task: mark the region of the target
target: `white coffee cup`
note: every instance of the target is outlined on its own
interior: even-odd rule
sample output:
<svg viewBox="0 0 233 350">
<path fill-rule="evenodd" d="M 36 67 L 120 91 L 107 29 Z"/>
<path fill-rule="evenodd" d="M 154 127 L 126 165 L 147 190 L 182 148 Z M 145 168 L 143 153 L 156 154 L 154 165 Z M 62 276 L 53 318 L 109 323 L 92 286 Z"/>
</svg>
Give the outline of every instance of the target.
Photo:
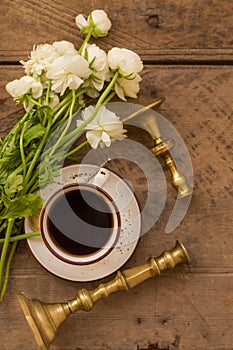
<svg viewBox="0 0 233 350">
<path fill-rule="evenodd" d="M 41 211 L 39 221 L 40 229 L 44 243 L 51 253 L 61 260 L 73 264 L 90 264 L 102 259 L 112 250 L 117 243 L 120 234 L 121 226 L 121 221 L 119 211 L 114 201 L 104 188 L 104 186 L 109 177 L 109 173 L 107 169 L 101 168 L 92 182 L 84 182 L 67 184 L 54 191 L 47 199 Z"/>
</svg>

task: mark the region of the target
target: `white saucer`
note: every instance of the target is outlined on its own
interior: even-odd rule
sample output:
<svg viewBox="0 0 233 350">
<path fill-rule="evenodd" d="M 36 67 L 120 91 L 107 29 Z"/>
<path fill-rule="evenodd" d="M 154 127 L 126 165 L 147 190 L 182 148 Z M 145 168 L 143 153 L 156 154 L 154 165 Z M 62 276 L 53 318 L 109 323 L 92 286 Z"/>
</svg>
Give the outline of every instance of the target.
<svg viewBox="0 0 233 350">
<path fill-rule="evenodd" d="M 122 227 L 120 234 L 119 241 L 109 254 L 102 259 L 93 263 L 86 265 L 74 265 L 60 260 L 50 252 L 44 243 L 41 236 L 32 237 L 27 240 L 29 246 L 34 256 L 42 266 L 52 273 L 64 279 L 83 282 L 90 281 L 102 278 L 118 270 L 130 257 L 134 251 L 140 236 L 141 228 L 141 221 L 140 210 L 136 199 L 133 193 L 127 184 L 118 176 L 114 173 L 110 171 L 109 178 L 103 187 L 115 201 L 120 212 Z M 61 174 L 52 185 L 48 185 L 41 193 L 44 200 L 59 186 L 70 183 L 85 182 L 98 168 L 97 166 L 86 164 L 69 166 L 62 169 Z M 25 232 L 29 233 L 33 231 L 28 218 L 25 218 Z"/>
</svg>

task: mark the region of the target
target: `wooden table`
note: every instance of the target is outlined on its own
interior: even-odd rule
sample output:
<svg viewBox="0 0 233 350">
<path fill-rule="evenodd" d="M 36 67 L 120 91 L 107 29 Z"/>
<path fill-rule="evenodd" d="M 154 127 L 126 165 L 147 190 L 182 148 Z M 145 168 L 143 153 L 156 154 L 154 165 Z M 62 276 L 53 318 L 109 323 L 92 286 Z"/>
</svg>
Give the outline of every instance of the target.
<svg viewBox="0 0 233 350">
<path fill-rule="evenodd" d="M 165 228 L 174 203 L 175 192 L 170 185 L 167 171 L 168 194 L 165 207 L 158 221 L 140 241 L 138 247 L 125 267 L 131 267 L 143 262 L 151 255 L 157 255 L 165 249 L 172 247 L 176 238 L 180 238 L 190 252 L 191 267 L 180 267 L 174 271 L 164 273 L 161 277 L 149 280 L 127 293 L 118 293 L 98 303 L 92 312 L 73 315 L 61 326 L 51 350 L 150 350 L 154 349 L 213 350 L 231 350 L 233 346 L 232 324 L 233 320 L 233 269 L 232 198 L 233 194 L 232 137 L 233 67 L 232 21 L 233 5 L 232 0 L 180 1 L 176 0 L 114 1 L 75 1 L 1 0 L 0 82 L 1 100 L 0 137 L 4 136 L 15 123 L 19 114 L 19 108 L 5 90 L 6 83 L 24 74 L 18 60 L 26 59 L 34 44 L 63 40 L 69 40 L 79 47 L 81 40 L 73 19 L 79 13 L 87 13 L 96 8 L 103 8 L 111 19 L 113 26 L 109 36 L 99 41 L 99 45 L 107 51 L 113 46 L 126 47 L 137 52 L 144 61 L 143 79 L 139 98 L 130 102 L 146 105 L 159 97 L 166 96 L 166 101 L 159 110 L 176 128 L 184 140 L 192 159 L 194 171 L 194 192 L 188 212 L 178 227 L 170 234 L 165 234 Z M 16 294 L 22 291 L 29 297 L 35 297 L 45 301 L 61 301 L 73 298 L 79 288 L 94 288 L 99 282 L 79 283 L 66 281 L 54 276 L 40 266 L 28 250 L 26 242 L 21 242 L 13 263 L 8 292 L 4 301 L 0 306 L 0 350 L 38 349 L 19 305 Z M 135 186 L 139 199 L 143 199 L 144 182 L 139 181 L 135 175 Z M 142 142 L 149 142 L 144 134 Z"/>
</svg>

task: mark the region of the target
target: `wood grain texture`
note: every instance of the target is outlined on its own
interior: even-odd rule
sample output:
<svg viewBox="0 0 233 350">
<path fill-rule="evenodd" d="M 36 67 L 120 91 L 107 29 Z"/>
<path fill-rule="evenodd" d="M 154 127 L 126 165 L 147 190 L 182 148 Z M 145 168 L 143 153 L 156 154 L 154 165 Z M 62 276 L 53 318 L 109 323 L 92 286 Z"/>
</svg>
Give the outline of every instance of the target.
<svg viewBox="0 0 233 350">
<path fill-rule="evenodd" d="M 194 173 L 194 192 L 190 206 L 183 220 L 171 234 L 165 233 L 176 199 L 176 194 L 170 183 L 170 173 L 165 169 L 167 192 L 165 205 L 158 220 L 141 239 L 135 252 L 124 267 L 131 267 L 144 262 L 151 255 L 158 255 L 165 249 L 172 247 L 176 238 L 180 238 L 187 247 L 191 257 L 191 266 L 179 268 L 148 281 L 127 293 L 119 293 L 99 302 L 90 313 L 81 312 L 71 316 L 61 327 L 51 350 L 233 350 L 232 324 L 233 320 L 233 237 L 232 233 L 233 221 L 232 215 L 233 193 L 232 137 L 233 75 L 232 58 L 233 54 L 232 31 L 232 18 L 233 4 L 231 0 L 182 1 L 178 0 L 112 1 L 44 0 L 2 0 L 0 18 L 1 35 L 0 50 L 0 138 L 7 133 L 23 112 L 13 101 L 4 89 L 6 83 L 23 75 L 23 69 L 14 63 L 28 57 L 33 45 L 58 40 L 69 40 L 79 47 L 81 39 L 73 18 L 79 13 L 87 14 L 93 9 L 104 8 L 110 16 L 113 26 L 109 36 L 96 42 L 107 51 L 113 46 L 126 47 L 135 51 L 148 63 L 144 69 L 139 99 L 128 102 L 146 105 L 158 97 L 166 96 L 166 100 L 159 111 L 180 133 L 191 156 Z M 99 282 L 81 283 L 68 282 L 52 275 L 40 266 L 28 249 L 26 242 L 20 242 L 13 264 L 8 292 L 4 301 L 0 306 L 0 350 L 37 349 L 32 333 L 27 324 L 15 294 L 22 291 L 29 297 L 34 297 L 49 302 L 71 299 L 79 288 L 93 289 Z M 147 184 L 144 172 L 136 165 L 121 159 L 113 162 L 108 166 L 130 182 L 142 208 L 147 200 Z M 153 143 L 141 129 L 129 127 L 129 137 L 149 148 Z M 177 162 L 181 167 L 183 153 L 177 155 Z M 168 130 L 163 129 L 163 138 L 169 137 Z"/>
<path fill-rule="evenodd" d="M 165 206 L 159 219 L 141 239 L 134 254 L 124 267 L 131 267 L 143 262 L 151 255 L 158 255 L 165 249 L 172 247 L 176 238 L 180 238 L 188 248 L 191 258 L 191 267 L 180 267 L 159 277 L 147 281 L 128 293 L 118 293 L 105 300 L 99 302 L 90 313 L 81 312 L 71 316 L 61 327 L 51 350 L 172 350 L 231 350 L 233 341 L 232 329 L 233 313 L 232 303 L 233 299 L 233 240 L 232 229 L 233 225 L 232 210 L 233 199 L 232 132 L 232 111 L 233 67 L 229 66 L 181 65 L 149 65 L 144 68 L 140 95 L 137 100 L 129 101 L 145 105 L 162 96 L 168 97 L 159 110 L 177 129 L 185 142 L 193 163 L 195 187 L 191 204 L 183 221 L 171 234 L 165 234 L 165 228 L 175 202 L 175 190 L 171 187 L 169 173 L 165 170 L 168 192 Z M 71 299 L 79 288 L 94 288 L 99 282 L 81 283 L 68 282 L 52 275 L 41 267 L 30 253 L 25 242 L 21 242 L 18 248 L 13 265 L 9 288 L 5 301 L 1 304 L 0 327 L 1 350 L 31 349 L 36 350 L 35 342 L 17 301 L 16 293 L 24 291 L 27 296 L 51 302 Z M 5 91 L 4 85 L 8 81 L 20 76 L 23 71 L 17 66 L 1 66 L 0 71 L 0 94 L 2 101 L 0 108 L 1 137 L 3 136 L 15 122 L 20 111 Z M 113 164 L 112 168 L 125 178 L 131 180 L 134 174 L 133 188 L 140 202 L 144 203 L 146 199 L 146 180 L 139 169 L 122 160 Z M 134 140 L 142 142 L 147 148 L 151 147 L 151 143 L 146 134 L 139 129 L 132 129 L 130 134 Z"/>
<path fill-rule="evenodd" d="M 0 17 L 1 29 L 0 58 L 2 62 L 14 62 L 27 58 L 34 44 L 50 43 L 56 40 L 68 40 L 72 42 L 78 47 L 80 43 L 80 36 L 74 21 L 75 16 L 80 12 L 88 15 L 90 11 L 96 8 L 103 8 L 110 16 L 113 26 L 111 33 L 107 38 L 102 39 L 98 44 L 107 50 L 113 46 L 126 47 L 139 53 L 144 60 L 165 62 L 172 61 L 219 61 L 223 60 L 232 61 L 233 50 L 232 45 L 232 20 L 233 2 L 229 0 L 184 1 L 176 0 L 159 0 L 131 1 L 123 2 L 119 0 L 112 2 L 102 0 L 89 2 L 74 0 L 69 0 L 65 2 L 52 0 L 23 0 L 2 0 Z"/>
</svg>

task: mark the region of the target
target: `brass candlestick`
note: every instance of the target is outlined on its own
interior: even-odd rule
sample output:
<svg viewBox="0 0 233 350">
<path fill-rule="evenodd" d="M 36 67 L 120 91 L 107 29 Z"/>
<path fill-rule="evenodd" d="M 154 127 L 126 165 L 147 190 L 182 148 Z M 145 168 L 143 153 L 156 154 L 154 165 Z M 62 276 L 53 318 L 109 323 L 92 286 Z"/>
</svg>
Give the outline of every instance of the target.
<svg viewBox="0 0 233 350">
<path fill-rule="evenodd" d="M 156 157 L 161 156 L 164 158 L 165 162 L 171 173 L 172 178 L 171 181 L 178 193 L 177 197 L 182 198 L 186 197 L 192 193 L 192 188 L 188 185 L 186 177 L 176 168 L 175 162 L 169 150 L 174 147 L 175 143 L 172 139 L 164 140 L 162 139 L 160 130 L 157 123 L 156 117 L 152 114 L 146 114 L 140 123 L 149 134 L 153 140 L 155 144 L 151 151 Z M 154 102 L 140 109 L 126 117 L 122 119 L 122 122 L 126 122 L 142 113 L 147 111 L 152 108 L 158 110 L 161 105 L 166 99 L 163 97 L 158 99 Z"/>
<path fill-rule="evenodd" d="M 171 180 L 173 187 L 175 187 L 178 193 L 177 198 L 183 198 L 189 196 L 192 192 L 192 188 L 188 185 L 187 181 L 186 176 L 181 173 L 177 168 L 175 164 L 174 160 L 169 151 L 174 145 L 174 141 L 170 139 L 164 141 L 160 138 L 156 138 L 155 142 L 155 146 L 151 149 L 152 153 L 156 156 L 163 156 L 164 160 L 170 171 L 172 176 Z"/>
<path fill-rule="evenodd" d="M 175 162 L 169 150 L 174 147 L 175 143 L 172 139 L 164 140 L 162 139 L 161 135 L 156 119 L 153 115 L 148 115 L 142 123 L 144 127 L 148 132 L 150 136 L 153 140 L 155 144 L 151 151 L 156 157 L 161 156 L 164 158 L 166 164 L 170 171 L 172 179 L 171 180 L 173 186 L 177 190 L 178 198 L 182 198 L 186 197 L 192 193 L 192 188 L 188 185 L 186 177 L 177 169 Z"/>
<path fill-rule="evenodd" d="M 145 264 L 126 270 L 122 272 L 118 271 L 116 277 L 112 280 L 106 283 L 102 283 L 96 288 L 90 291 L 83 289 L 79 290 L 76 297 L 72 300 L 62 303 L 57 303 L 47 304 L 35 299 L 29 300 L 22 293 L 18 295 L 19 300 L 27 320 L 34 334 L 35 338 L 40 350 L 45 350 L 49 349 L 50 345 L 56 336 L 57 330 L 61 323 L 71 314 L 79 310 L 90 311 L 98 300 L 108 297 L 111 294 L 117 291 L 127 291 L 147 279 L 156 275 L 159 275 L 163 270 L 172 269 L 177 265 L 182 263 L 189 264 L 189 256 L 185 248 L 181 242 L 177 241 L 173 249 L 165 251 L 159 256 L 155 258 L 150 258 Z"/>
</svg>

